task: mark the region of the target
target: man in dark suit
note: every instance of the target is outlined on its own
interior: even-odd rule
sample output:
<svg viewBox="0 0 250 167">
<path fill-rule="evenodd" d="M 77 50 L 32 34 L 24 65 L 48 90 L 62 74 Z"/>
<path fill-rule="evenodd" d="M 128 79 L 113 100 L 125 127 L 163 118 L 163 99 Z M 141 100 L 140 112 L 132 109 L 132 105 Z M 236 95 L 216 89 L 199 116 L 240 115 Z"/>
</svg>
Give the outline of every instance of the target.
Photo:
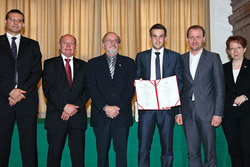
<svg viewBox="0 0 250 167">
<path fill-rule="evenodd" d="M 6 15 L 5 22 L 7 33 L 1 36 L 0 37 L 0 48 L 1 52 L 0 55 L 1 59 L 0 64 L 0 107 L 1 105 L 0 114 L 0 167 L 7 167 L 9 159 L 12 135 L 15 122 L 16 120 L 19 133 L 19 140 L 22 158 L 23 167 L 38 167 L 37 154 L 37 125 L 38 103 L 38 98 L 37 85 L 41 77 L 41 54 L 38 42 L 22 36 L 21 32 L 24 27 L 24 16 L 22 12 L 16 9 L 12 9 Z"/>
<path fill-rule="evenodd" d="M 60 167 L 61 158 L 67 135 L 68 135 L 68 142 L 70 150 L 72 163 L 72 167 L 84 167 L 85 136 L 85 132 L 87 125 L 86 103 L 89 98 L 86 89 L 86 71 L 87 63 L 81 60 L 73 57 L 75 51 L 77 47 L 76 38 L 69 34 L 65 34 L 60 38 L 59 47 L 61 51 L 61 55 L 47 60 L 44 62 L 43 81 L 43 88 L 45 96 L 47 99 L 47 109 L 45 123 L 45 127 L 47 130 L 47 139 L 49 146 L 47 160 L 47 167 Z"/>
<path fill-rule="evenodd" d="M 175 122 L 175 115 L 179 113 L 179 107 L 169 108 L 167 107 L 161 110 L 154 110 L 150 111 L 142 110 L 139 111 L 139 119 L 138 132 L 139 146 L 138 159 L 139 167 L 150 167 L 150 151 L 156 123 L 157 124 L 159 131 L 161 147 L 162 147 L 161 164 L 162 167 L 171 167 L 173 160 L 173 130 Z M 164 44 L 167 38 L 167 33 L 166 28 L 160 24 L 156 24 L 151 27 L 150 32 L 150 39 L 152 43 L 152 49 L 148 50 L 138 53 L 136 57 L 137 71 L 137 78 L 144 80 L 154 80 L 164 78 L 175 75 L 177 76 L 179 91 L 181 92 L 183 84 L 182 83 L 182 68 L 181 58 L 179 54 L 173 51 L 164 48 Z M 160 73 L 157 75 L 157 68 L 159 68 Z M 156 65 L 159 59 L 159 66 Z"/>
<path fill-rule="evenodd" d="M 100 56 L 92 59 L 88 61 L 87 83 L 89 92 L 92 100 L 91 109 L 91 126 L 93 126 L 94 133 L 96 137 L 97 157 L 97 167 L 109 167 L 108 156 L 109 149 L 110 147 L 111 139 L 113 139 L 113 144 L 116 155 L 116 167 L 127 167 L 127 143 L 129 131 L 129 126 L 131 126 L 133 122 L 132 118 L 131 101 L 134 95 L 134 87 L 133 83 L 135 78 L 136 69 L 134 61 L 130 58 L 118 54 L 118 50 L 121 42 L 119 36 L 113 32 L 109 32 L 102 38 L 102 45 L 106 52 Z"/>
<path fill-rule="evenodd" d="M 202 47 L 205 40 L 205 32 L 202 26 L 194 25 L 189 28 L 187 32 L 187 41 L 190 47 L 190 52 L 184 54 L 182 57 L 184 68 L 184 85 L 181 97 L 181 114 L 176 117 L 176 121 L 180 126 L 184 121 L 184 129 L 187 141 L 189 163 L 190 167 L 202 167 L 201 152 L 201 142 L 203 145 L 205 155 L 204 166 L 207 167 L 216 167 L 216 134 L 215 127 L 219 126 L 222 120 L 224 101 L 224 96 L 225 92 L 224 85 L 224 78 L 223 69 L 219 54 L 213 53 L 206 50 Z"/>
</svg>

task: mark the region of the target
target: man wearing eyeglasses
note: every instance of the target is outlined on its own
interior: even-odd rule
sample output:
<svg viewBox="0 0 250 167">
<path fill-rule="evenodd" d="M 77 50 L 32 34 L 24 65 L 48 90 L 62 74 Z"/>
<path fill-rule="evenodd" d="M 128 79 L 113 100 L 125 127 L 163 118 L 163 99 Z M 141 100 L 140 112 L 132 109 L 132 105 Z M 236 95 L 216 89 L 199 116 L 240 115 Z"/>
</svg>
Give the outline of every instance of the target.
<svg viewBox="0 0 250 167">
<path fill-rule="evenodd" d="M 10 155 L 11 141 L 15 120 L 17 123 L 19 134 L 19 141 L 22 158 L 22 167 L 38 167 L 37 154 L 37 125 L 38 103 L 38 98 L 37 85 L 41 76 L 41 54 L 38 42 L 22 36 L 21 32 L 25 26 L 24 21 L 24 16 L 22 12 L 16 9 L 8 11 L 4 22 L 7 30 L 6 34 L 0 36 L 0 48 L 1 52 L 0 55 L 1 59 L 0 64 L 0 107 L 1 105 L 0 114 L 0 167 L 8 167 L 9 155 Z"/>
<path fill-rule="evenodd" d="M 117 34 L 113 32 L 109 32 L 102 38 L 102 45 L 106 52 L 100 56 L 89 60 L 87 68 L 87 82 L 88 90 L 92 100 L 91 109 L 91 127 L 92 125 L 96 137 L 97 159 L 97 167 L 109 167 L 108 157 L 111 141 L 113 138 L 113 144 L 116 155 L 116 167 L 127 167 L 127 143 L 129 131 L 129 127 L 133 124 L 132 118 L 131 101 L 134 95 L 134 87 L 133 83 L 135 78 L 136 69 L 134 61 L 131 58 L 120 55 L 118 52 L 121 40 Z"/>
</svg>

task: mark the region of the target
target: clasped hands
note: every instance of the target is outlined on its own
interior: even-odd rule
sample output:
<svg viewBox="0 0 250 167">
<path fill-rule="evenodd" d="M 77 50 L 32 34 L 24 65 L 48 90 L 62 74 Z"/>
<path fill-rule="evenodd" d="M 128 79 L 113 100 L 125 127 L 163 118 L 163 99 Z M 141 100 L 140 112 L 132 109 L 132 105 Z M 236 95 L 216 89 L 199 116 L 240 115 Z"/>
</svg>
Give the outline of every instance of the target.
<svg viewBox="0 0 250 167">
<path fill-rule="evenodd" d="M 78 106 L 71 104 L 66 104 L 64 108 L 64 110 L 61 116 L 61 119 L 64 120 L 68 120 L 71 116 L 75 115 L 78 111 L 79 106 Z"/>
<path fill-rule="evenodd" d="M 105 112 L 107 116 L 108 117 L 113 119 L 119 115 L 120 108 L 116 106 L 108 106 L 105 108 Z"/>
<path fill-rule="evenodd" d="M 26 93 L 26 91 L 16 88 L 14 88 L 9 94 L 9 99 L 8 97 L 9 103 L 10 106 L 14 106 L 16 103 L 21 101 L 21 100 L 26 98 L 24 94 Z"/>
</svg>

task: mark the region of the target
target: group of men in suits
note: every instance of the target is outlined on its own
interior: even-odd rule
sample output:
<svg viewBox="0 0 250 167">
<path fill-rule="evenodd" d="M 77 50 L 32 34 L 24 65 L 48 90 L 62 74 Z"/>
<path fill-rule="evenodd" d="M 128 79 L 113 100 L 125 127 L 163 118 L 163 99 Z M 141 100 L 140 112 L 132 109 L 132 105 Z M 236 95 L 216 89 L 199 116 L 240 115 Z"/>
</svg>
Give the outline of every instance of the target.
<svg viewBox="0 0 250 167">
<path fill-rule="evenodd" d="M 222 65 L 218 54 L 207 51 L 202 47 L 205 40 L 205 30 L 199 26 L 191 26 L 187 32 L 187 41 L 190 47 L 190 52 L 182 55 L 163 47 L 167 37 L 167 30 L 162 24 L 154 24 L 150 30 L 150 39 L 152 43 L 152 49 L 138 53 L 136 57 L 136 64 L 132 58 L 120 55 L 118 51 L 121 41 L 119 36 L 113 32 L 106 33 L 102 40 L 102 45 L 106 52 L 102 55 L 91 59 L 88 63 L 74 57 L 74 53 L 77 48 L 77 42 L 75 37 L 69 34 L 61 36 L 59 43 L 60 55 L 45 61 L 43 75 L 41 65 L 41 53 L 37 42 L 20 35 L 24 25 L 24 15 L 19 10 L 15 9 L 8 12 L 5 19 L 5 23 L 7 31 L 5 35 L 0 36 L 0 55 L 1 59 L 0 64 L 0 134 L 4 134 L 0 139 L 0 167 L 7 167 L 10 153 L 11 140 L 15 121 L 17 121 L 20 145 L 23 163 L 23 167 L 38 167 L 36 138 L 38 103 L 37 85 L 42 73 L 44 94 L 47 99 L 47 110 L 45 124 L 47 131 L 47 140 L 49 145 L 47 161 L 47 167 L 59 167 L 67 135 L 73 167 L 84 167 L 85 133 L 87 126 L 86 103 L 91 96 L 92 101 L 91 110 L 91 123 L 96 137 L 97 167 L 109 167 L 108 154 L 112 139 L 116 157 L 116 167 L 127 167 L 127 143 L 129 132 L 129 127 L 133 124 L 132 117 L 131 102 L 134 95 L 134 79 L 154 80 L 176 75 L 181 96 L 182 107 L 171 108 L 167 106 L 161 110 L 145 111 L 139 111 L 138 137 L 139 141 L 138 163 L 140 167 L 150 167 L 150 152 L 155 126 L 158 126 L 162 150 L 161 161 L 162 167 L 171 167 L 173 160 L 173 128 L 176 121 L 179 125 L 183 124 L 188 145 L 190 167 L 202 167 L 200 147 L 202 141 L 205 153 L 205 166 L 216 166 L 215 137 L 215 127 L 220 125 L 222 118 L 224 94 L 224 81 Z"/>
</svg>

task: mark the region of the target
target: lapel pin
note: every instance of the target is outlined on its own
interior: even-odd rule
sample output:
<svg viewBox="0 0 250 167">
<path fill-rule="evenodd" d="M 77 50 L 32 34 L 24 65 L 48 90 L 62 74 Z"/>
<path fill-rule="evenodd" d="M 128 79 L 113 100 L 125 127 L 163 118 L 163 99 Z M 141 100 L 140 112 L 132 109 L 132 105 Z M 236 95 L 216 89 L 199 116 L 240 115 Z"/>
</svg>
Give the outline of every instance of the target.
<svg viewBox="0 0 250 167">
<path fill-rule="evenodd" d="M 244 68 L 247 68 L 247 66 L 244 66 Z"/>
<path fill-rule="evenodd" d="M 121 64 L 118 65 L 121 66 Z"/>
</svg>

